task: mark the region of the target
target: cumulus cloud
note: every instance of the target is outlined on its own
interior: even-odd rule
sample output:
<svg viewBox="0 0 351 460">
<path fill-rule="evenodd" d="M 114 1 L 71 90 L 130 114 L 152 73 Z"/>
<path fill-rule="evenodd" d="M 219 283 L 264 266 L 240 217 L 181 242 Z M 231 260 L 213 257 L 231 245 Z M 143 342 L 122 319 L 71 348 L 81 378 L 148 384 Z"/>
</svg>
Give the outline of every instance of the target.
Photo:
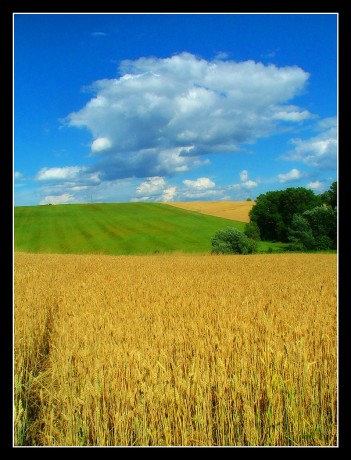
<svg viewBox="0 0 351 460">
<path fill-rule="evenodd" d="M 75 185 L 77 182 L 90 183 L 96 183 L 101 182 L 97 173 L 91 173 L 87 167 L 81 166 L 67 166 L 65 167 L 55 167 L 51 168 L 45 167 L 40 170 L 36 176 L 36 180 L 40 181 L 51 182 L 61 182 L 74 181 Z"/>
<path fill-rule="evenodd" d="M 248 189 L 253 189 L 251 188 L 257 187 L 258 183 L 256 181 L 248 180 L 246 181 L 244 181 L 241 185 L 241 187 Z"/>
<path fill-rule="evenodd" d="M 335 169 L 337 162 L 337 137 L 336 118 L 332 117 L 320 121 L 317 125 L 316 130 L 320 132 L 316 136 L 306 139 L 295 138 L 290 141 L 294 148 L 286 154 L 282 156 L 282 159 L 290 161 L 298 161 L 315 168 L 323 170 Z"/>
<path fill-rule="evenodd" d="M 223 195 L 224 190 L 216 187 L 216 185 L 213 181 L 206 177 L 202 177 L 195 180 L 189 180 L 187 179 L 182 181 L 185 187 L 184 189 L 178 190 L 178 196 L 180 201 L 185 200 L 189 200 L 212 199 L 219 196 Z"/>
<path fill-rule="evenodd" d="M 179 187 L 168 183 L 164 177 L 154 176 L 156 177 L 150 177 L 140 183 L 136 188 L 136 195 L 131 201 L 145 201 L 170 202 L 176 200 L 181 201 L 190 199 L 194 200 L 214 197 L 223 195 L 225 189 L 217 189 L 215 183 L 208 178 L 203 177 L 195 180 L 190 180 L 186 179 L 182 181 L 184 187 Z"/>
<path fill-rule="evenodd" d="M 186 52 L 167 58 L 153 57 L 122 61 L 119 67 L 119 78 L 96 81 L 91 87 L 94 96 L 83 108 L 70 114 L 66 120 L 69 126 L 87 128 L 92 134 L 91 153 L 98 159 L 93 170 L 99 171 L 102 180 L 113 180 L 117 178 L 167 176 L 190 169 L 200 162 L 199 156 L 208 153 L 233 152 L 239 151 L 242 145 L 277 132 L 281 124 L 300 122 L 311 115 L 307 112 L 288 102 L 304 90 L 309 74 L 298 67 L 279 67 L 250 61 L 240 62 L 217 59 L 206 61 Z"/>
<path fill-rule="evenodd" d="M 173 200 L 177 192 L 177 187 L 168 185 L 163 177 L 156 176 L 154 177 L 150 177 L 145 180 L 138 185 L 136 189 L 136 193 L 138 196 L 133 198 L 132 201 L 149 201 L 168 202 Z"/>
<path fill-rule="evenodd" d="M 307 188 L 318 191 L 322 191 L 324 188 L 324 184 L 320 181 L 316 180 L 318 181 L 313 181 L 308 184 L 307 183 Z"/>
<path fill-rule="evenodd" d="M 23 174 L 21 172 L 17 171 L 15 171 L 14 176 L 15 180 L 21 179 L 23 176 Z"/>
<path fill-rule="evenodd" d="M 172 186 L 167 188 L 163 191 L 163 193 L 161 199 L 162 202 L 169 202 L 173 201 L 175 196 L 177 192 L 177 188 L 176 186 Z"/>
<path fill-rule="evenodd" d="M 101 137 L 96 139 L 92 142 L 91 149 L 93 153 L 98 153 L 103 151 L 109 149 L 112 145 L 111 141 L 107 138 L 105 137 Z"/>
<path fill-rule="evenodd" d="M 298 110 L 299 109 L 294 106 L 289 106 L 289 110 L 287 110 L 287 108 L 283 111 L 276 112 L 273 116 L 274 119 L 289 122 L 297 122 L 302 121 L 309 118 L 312 118 L 312 114 L 306 110 L 302 111 Z"/>
<path fill-rule="evenodd" d="M 245 191 L 250 190 L 258 186 L 258 182 L 249 179 L 249 175 L 247 170 L 242 170 L 239 175 L 240 179 L 240 183 L 233 184 L 228 187 L 229 190 Z"/>
<path fill-rule="evenodd" d="M 206 160 L 202 161 L 194 157 L 187 158 L 181 154 L 183 149 L 176 148 L 163 150 L 151 149 L 142 149 L 138 151 L 125 153 L 121 155 L 112 153 L 109 155 L 102 155 L 100 161 L 89 169 L 99 174 L 102 180 L 107 181 L 113 180 L 120 178 L 136 177 L 141 178 L 157 176 L 170 176 L 181 172 L 185 172 L 194 167 L 204 164 L 209 164 Z"/>
<path fill-rule="evenodd" d="M 40 204 L 42 205 L 51 204 L 65 204 L 74 201 L 74 196 L 70 194 L 67 193 L 63 193 L 65 194 L 59 195 L 45 196 L 45 198 L 41 200 Z"/>
<path fill-rule="evenodd" d="M 90 171 L 88 167 L 82 166 L 67 166 L 65 167 L 55 167 L 51 168 L 45 167 L 40 170 L 35 177 L 36 181 L 41 183 L 40 191 L 41 195 L 46 197 L 39 204 L 45 204 L 49 203 L 56 204 L 76 201 L 87 202 L 93 192 L 101 183 L 99 173 Z"/>
<path fill-rule="evenodd" d="M 151 177 L 146 180 L 139 185 L 136 190 L 137 193 L 143 195 L 152 195 L 157 194 L 163 191 L 165 187 L 166 183 L 163 177 Z"/>
<path fill-rule="evenodd" d="M 278 180 L 280 183 L 291 182 L 301 179 L 303 176 L 304 178 L 304 174 L 297 169 L 295 168 L 293 169 L 287 173 L 278 174 Z"/>
<path fill-rule="evenodd" d="M 39 181 L 46 180 L 44 181 L 51 180 L 57 180 L 76 179 L 79 174 L 83 168 L 78 166 L 71 167 L 61 167 L 63 168 L 55 167 L 51 168 L 45 167 L 41 169 L 38 173 L 36 177 Z"/>
<path fill-rule="evenodd" d="M 202 177 L 204 178 L 199 178 L 195 180 L 183 180 L 183 184 L 190 188 L 194 189 L 201 190 L 212 188 L 215 186 L 215 183 L 208 178 Z"/>
</svg>

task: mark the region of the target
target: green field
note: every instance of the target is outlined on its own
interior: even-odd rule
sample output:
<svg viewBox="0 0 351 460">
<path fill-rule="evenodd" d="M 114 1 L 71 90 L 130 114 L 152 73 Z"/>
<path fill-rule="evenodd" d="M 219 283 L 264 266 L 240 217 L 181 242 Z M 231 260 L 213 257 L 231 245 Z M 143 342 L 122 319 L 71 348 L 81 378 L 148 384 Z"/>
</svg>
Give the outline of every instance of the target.
<svg viewBox="0 0 351 460">
<path fill-rule="evenodd" d="M 39 253 L 109 254 L 113 255 L 128 254 L 145 254 L 177 251 L 188 252 L 209 252 L 211 248 L 211 238 L 217 230 L 232 226 L 244 231 L 245 223 L 204 215 L 158 203 L 104 203 L 102 204 L 82 204 L 14 207 L 14 247 L 15 251 Z"/>
</svg>

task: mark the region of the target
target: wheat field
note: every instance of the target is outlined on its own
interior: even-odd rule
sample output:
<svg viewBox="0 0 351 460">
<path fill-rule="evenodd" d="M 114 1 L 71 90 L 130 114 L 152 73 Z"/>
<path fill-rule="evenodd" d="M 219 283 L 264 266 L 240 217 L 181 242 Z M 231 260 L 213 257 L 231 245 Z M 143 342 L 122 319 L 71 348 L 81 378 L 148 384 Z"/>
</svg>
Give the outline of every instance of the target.
<svg viewBox="0 0 351 460">
<path fill-rule="evenodd" d="M 191 202 L 167 202 L 166 204 L 190 211 L 200 212 L 199 213 L 233 220 L 248 223 L 250 220 L 249 213 L 255 203 L 254 201 L 212 201 L 214 202 L 206 201 L 193 201 Z"/>
<path fill-rule="evenodd" d="M 336 446 L 338 441 L 337 392 L 337 258 L 335 254 L 293 254 L 230 256 L 172 254 L 147 256 L 53 255 L 14 253 L 14 446 Z"/>
</svg>

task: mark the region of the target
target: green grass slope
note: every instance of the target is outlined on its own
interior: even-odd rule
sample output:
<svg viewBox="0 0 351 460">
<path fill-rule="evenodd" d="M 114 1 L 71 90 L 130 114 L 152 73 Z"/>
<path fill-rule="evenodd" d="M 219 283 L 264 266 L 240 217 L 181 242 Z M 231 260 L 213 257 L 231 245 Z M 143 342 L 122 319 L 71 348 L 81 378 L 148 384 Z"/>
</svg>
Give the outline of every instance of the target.
<svg viewBox="0 0 351 460">
<path fill-rule="evenodd" d="M 231 226 L 243 231 L 245 227 L 244 223 L 184 210 L 159 203 L 103 203 L 101 204 L 81 204 L 19 207 L 14 207 L 14 247 L 15 251 L 38 253 L 108 254 L 112 255 L 133 254 L 146 254 L 178 251 L 187 252 L 209 252 L 211 248 L 211 239 L 217 230 Z"/>
</svg>

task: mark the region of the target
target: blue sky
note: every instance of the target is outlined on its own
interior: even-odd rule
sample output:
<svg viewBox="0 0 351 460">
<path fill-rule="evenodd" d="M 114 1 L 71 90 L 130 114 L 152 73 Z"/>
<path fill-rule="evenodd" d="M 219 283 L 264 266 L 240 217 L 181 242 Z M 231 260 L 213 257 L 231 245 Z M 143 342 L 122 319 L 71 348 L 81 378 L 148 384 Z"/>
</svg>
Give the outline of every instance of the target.
<svg viewBox="0 0 351 460">
<path fill-rule="evenodd" d="M 244 200 L 269 191 L 303 186 L 321 194 L 337 179 L 337 134 L 338 14 L 136 14 L 104 14 L 14 14 L 14 206 L 92 202 Z"/>
</svg>

